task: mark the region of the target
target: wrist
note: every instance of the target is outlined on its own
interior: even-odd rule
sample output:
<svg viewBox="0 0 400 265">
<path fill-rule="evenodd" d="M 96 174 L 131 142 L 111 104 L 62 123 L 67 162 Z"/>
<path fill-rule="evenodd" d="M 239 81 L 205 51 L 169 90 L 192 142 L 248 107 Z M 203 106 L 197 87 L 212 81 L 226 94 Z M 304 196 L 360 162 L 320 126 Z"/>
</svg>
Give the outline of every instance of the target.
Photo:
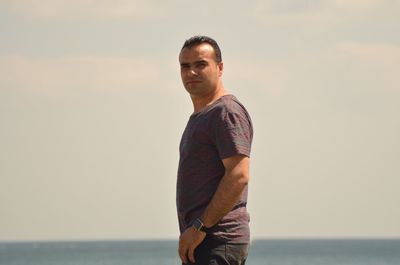
<svg viewBox="0 0 400 265">
<path fill-rule="evenodd" d="M 194 220 L 192 225 L 194 229 L 201 232 L 207 233 L 211 232 L 208 230 L 210 230 L 209 228 L 205 226 L 201 218 L 198 218 Z"/>
</svg>

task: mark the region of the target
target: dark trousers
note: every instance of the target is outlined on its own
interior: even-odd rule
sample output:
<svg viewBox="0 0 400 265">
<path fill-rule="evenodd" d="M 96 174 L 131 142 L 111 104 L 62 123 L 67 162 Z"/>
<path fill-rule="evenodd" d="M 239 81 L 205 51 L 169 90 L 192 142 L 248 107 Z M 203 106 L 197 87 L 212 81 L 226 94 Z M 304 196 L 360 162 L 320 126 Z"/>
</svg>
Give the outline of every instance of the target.
<svg viewBox="0 0 400 265">
<path fill-rule="evenodd" d="M 195 250 L 194 254 L 196 263 L 187 263 L 187 265 L 237 265 L 245 265 L 246 260 L 248 252 L 249 244 L 231 244 L 222 242 L 212 237 L 207 236 L 204 240 Z"/>
</svg>

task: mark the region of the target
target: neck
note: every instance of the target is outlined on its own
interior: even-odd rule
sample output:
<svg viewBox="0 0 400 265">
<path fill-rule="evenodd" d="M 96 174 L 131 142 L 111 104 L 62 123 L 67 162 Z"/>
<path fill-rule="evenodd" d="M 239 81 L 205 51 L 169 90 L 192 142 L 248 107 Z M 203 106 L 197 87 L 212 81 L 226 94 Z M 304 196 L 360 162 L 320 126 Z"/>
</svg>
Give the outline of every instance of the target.
<svg viewBox="0 0 400 265">
<path fill-rule="evenodd" d="M 194 107 L 194 112 L 198 112 L 205 108 L 207 106 L 211 104 L 217 100 L 221 97 L 227 94 L 226 93 L 226 92 L 222 86 L 220 88 L 213 91 L 207 94 L 203 95 L 191 95 L 192 102 Z"/>
</svg>

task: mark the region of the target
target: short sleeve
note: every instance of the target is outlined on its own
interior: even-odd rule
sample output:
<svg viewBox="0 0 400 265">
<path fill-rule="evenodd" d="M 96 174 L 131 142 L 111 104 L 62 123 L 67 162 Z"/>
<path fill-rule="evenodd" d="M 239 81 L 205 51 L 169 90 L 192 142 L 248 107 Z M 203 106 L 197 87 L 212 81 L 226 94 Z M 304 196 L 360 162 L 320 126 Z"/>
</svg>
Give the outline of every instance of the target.
<svg viewBox="0 0 400 265">
<path fill-rule="evenodd" d="M 221 113 L 217 122 L 216 123 L 216 128 L 215 139 L 216 145 L 220 158 L 223 159 L 236 155 L 244 155 L 250 157 L 252 138 L 253 133 L 252 124 L 250 118 L 248 114 L 244 109 L 240 108 L 234 109 L 227 109 Z"/>
</svg>

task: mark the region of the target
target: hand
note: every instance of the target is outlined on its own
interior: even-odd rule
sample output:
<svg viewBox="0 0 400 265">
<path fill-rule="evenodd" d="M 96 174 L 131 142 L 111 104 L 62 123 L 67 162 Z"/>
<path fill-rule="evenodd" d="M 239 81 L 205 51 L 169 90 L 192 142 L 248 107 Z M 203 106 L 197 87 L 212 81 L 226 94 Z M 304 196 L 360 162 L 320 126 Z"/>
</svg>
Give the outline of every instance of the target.
<svg viewBox="0 0 400 265">
<path fill-rule="evenodd" d="M 189 257 L 190 262 L 195 263 L 194 255 L 194 251 L 197 247 L 204 239 L 206 235 L 206 233 L 197 230 L 193 227 L 189 227 L 189 228 L 185 230 L 182 234 L 179 239 L 179 255 L 183 263 L 187 263 Z"/>
</svg>

